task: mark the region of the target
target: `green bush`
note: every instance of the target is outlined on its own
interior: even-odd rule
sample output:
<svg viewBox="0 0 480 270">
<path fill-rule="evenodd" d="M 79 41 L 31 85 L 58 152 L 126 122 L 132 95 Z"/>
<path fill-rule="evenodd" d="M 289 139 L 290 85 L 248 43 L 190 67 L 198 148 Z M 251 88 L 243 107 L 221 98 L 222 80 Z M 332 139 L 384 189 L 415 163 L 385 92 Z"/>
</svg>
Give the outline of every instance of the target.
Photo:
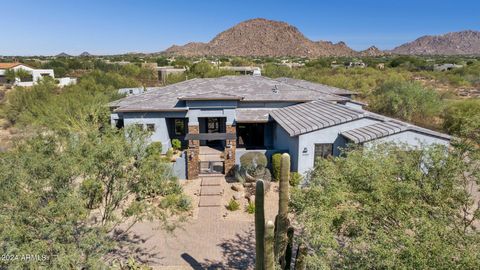
<svg viewBox="0 0 480 270">
<path fill-rule="evenodd" d="M 80 193 L 81 193 L 83 198 L 87 201 L 87 208 L 92 209 L 99 205 L 101 203 L 103 196 L 103 187 L 101 182 L 95 179 L 85 179 L 81 184 L 80 189 Z"/>
<path fill-rule="evenodd" d="M 191 208 L 191 199 L 183 194 L 170 194 L 166 196 L 160 201 L 160 207 L 164 209 L 170 208 L 172 209 L 176 209 L 180 211 L 189 211 Z"/>
<path fill-rule="evenodd" d="M 303 179 L 303 177 L 300 173 L 296 172 L 291 172 L 289 182 L 292 187 L 296 187 L 300 184 Z"/>
<path fill-rule="evenodd" d="M 158 155 L 160 155 L 162 151 L 162 143 L 160 142 L 153 142 L 147 146 L 146 150 L 147 156 Z"/>
<path fill-rule="evenodd" d="M 250 201 L 250 203 L 249 201 L 246 208 L 246 212 L 250 214 L 254 214 L 255 212 L 255 205 L 254 203 Z"/>
<path fill-rule="evenodd" d="M 439 115 L 442 107 L 442 103 L 437 93 L 433 90 L 424 88 L 421 84 L 414 82 L 410 82 L 398 80 L 392 80 L 383 84 L 374 91 L 374 98 L 373 109 L 378 112 L 408 121 L 421 122 L 425 122 L 434 117 Z"/>
<path fill-rule="evenodd" d="M 169 160 L 170 159 L 173 157 L 174 151 L 173 153 L 173 148 L 171 148 L 166 152 L 166 156 Z"/>
<path fill-rule="evenodd" d="M 451 134 L 462 137 L 464 137 L 480 142 L 480 100 L 476 99 L 471 99 L 469 100 L 455 101 L 448 105 L 444 113 L 444 121 L 443 126 L 445 130 Z"/>
<path fill-rule="evenodd" d="M 172 142 L 172 147 L 176 150 L 181 150 L 182 146 L 180 140 L 176 139 L 172 139 L 171 144 Z"/>
<path fill-rule="evenodd" d="M 231 211 L 235 211 L 239 210 L 240 206 L 240 205 L 237 201 L 232 198 L 229 202 L 226 207 L 227 209 L 227 210 Z"/>
<path fill-rule="evenodd" d="M 280 179 L 280 175 L 281 157 L 282 153 L 277 153 L 272 156 L 272 166 L 273 180 L 275 181 L 279 181 Z"/>
</svg>

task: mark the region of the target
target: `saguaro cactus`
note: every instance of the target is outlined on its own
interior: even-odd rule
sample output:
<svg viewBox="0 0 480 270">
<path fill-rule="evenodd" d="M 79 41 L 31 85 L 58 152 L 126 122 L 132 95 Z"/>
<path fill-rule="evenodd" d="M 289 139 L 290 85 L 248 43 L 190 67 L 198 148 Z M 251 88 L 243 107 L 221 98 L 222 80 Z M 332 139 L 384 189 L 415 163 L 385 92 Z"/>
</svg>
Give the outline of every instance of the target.
<svg viewBox="0 0 480 270">
<path fill-rule="evenodd" d="M 275 245 L 274 249 L 275 253 L 275 258 L 284 269 L 286 264 L 285 259 L 285 252 L 288 240 L 287 231 L 289 226 L 288 213 L 289 191 L 290 165 L 290 157 L 288 153 L 283 153 L 281 160 L 280 178 L 279 189 L 279 207 L 278 214 L 276 218 L 275 239 Z"/>
<path fill-rule="evenodd" d="M 271 221 L 267 221 L 265 228 L 265 270 L 275 270 L 275 259 L 273 247 L 274 247 L 274 223 Z"/>
<path fill-rule="evenodd" d="M 256 184 L 255 197 L 255 228 L 256 250 L 256 259 L 255 270 L 264 270 L 265 239 L 265 225 L 264 202 L 264 195 L 265 193 L 264 188 L 264 184 L 263 180 L 257 180 Z"/>
<path fill-rule="evenodd" d="M 284 269 L 287 270 L 289 270 L 291 266 L 292 259 L 293 245 L 294 229 L 293 227 L 289 227 L 287 233 L 288 240 L 285 253 L 285 265 Z"/>
<path fill-rule="evenodd" d="M 307 254 L 307 248 L 303 243 L 299 245 L 297 252 L 295 263 L 295 270 L 305 270 L 306 268 L 306 261 L 305 261 Z"/>
</svg>

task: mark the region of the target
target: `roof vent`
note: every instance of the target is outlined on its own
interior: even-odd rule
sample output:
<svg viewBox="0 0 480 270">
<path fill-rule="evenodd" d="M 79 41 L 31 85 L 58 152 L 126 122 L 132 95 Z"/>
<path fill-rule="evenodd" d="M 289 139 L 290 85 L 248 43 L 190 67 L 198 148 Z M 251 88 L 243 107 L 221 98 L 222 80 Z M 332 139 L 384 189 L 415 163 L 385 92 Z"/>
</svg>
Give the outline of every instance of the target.
<svg viewBox="0 0 480 270">
<path fill-rule="evenodd" d="M 278 89 L 277 85 L 274 85 L 274 88 L 272 89 L 273 93 L 278 93 L 279 92 Z"/>
</svg>

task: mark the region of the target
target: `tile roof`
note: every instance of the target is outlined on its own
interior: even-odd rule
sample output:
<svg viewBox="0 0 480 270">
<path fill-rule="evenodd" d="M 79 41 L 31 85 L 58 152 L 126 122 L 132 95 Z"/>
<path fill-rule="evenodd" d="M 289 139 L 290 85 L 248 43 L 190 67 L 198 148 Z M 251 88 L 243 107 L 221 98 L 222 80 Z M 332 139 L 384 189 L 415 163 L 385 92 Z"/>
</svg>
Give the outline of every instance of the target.
<svg viewBox="0 0 480 270">
<path fill-rule="evenodd" d="M 335 125 L 347 122 L 364 117 L 366 113 L 346 106 L 340 105 L 325 101 L 319 100 L 286 107 L 272 111 L 271 114 L 272 118 L 288 132 L 290 136 L 294 136 L 313 131 Z"/>
<path fill-rule="evenodd" d="M 342 95 L 353 95 L 357 93 L 351 91 L 318 83 L 317 83 L 304 80 L 285 77 L 281 77 L 276 79 L 276 80 L 292 85 L 323 93 L 327 94 Z"/>
<path fill-rule="evenodd" d="M 7 69 L 12 68 L 19 65 L 24 65 L 21 63 L 16 62 L 14 63 L 0 63 L 0 69 Z"/>
<path fill-rule="evenodd" d="M 303 102 L 315 100 L 342 101 L 349 100 L 349 98 L 331 94 L 319 92 L 285 83 L 261 76 L 225 76 L 217 78 L 213 78 L 193 79 L 163 87 L 151 88 L 147 88 L 146 92 L 141 94 L 127 97 L 110 103 L 109 106 L 116 107 L 116 112 L 127 111 L 152 111 L 175 110 L 184 105 L 179 104 L 179 97 L 193 96 L 198 97 L 203 95 L 207 96 L 217 93 L 214 95 L 235 95 L 242 98 L 242 102 L 255 101 L 280 101 Z"/>
<path fill-rule="evenodd" d="M 268 109 L 246 108 L 237 108 L 236 111 L 236 122 L 241 123 L 265 123 L 269 121 L 269 115 L 274 109 Z"/>
</svg>

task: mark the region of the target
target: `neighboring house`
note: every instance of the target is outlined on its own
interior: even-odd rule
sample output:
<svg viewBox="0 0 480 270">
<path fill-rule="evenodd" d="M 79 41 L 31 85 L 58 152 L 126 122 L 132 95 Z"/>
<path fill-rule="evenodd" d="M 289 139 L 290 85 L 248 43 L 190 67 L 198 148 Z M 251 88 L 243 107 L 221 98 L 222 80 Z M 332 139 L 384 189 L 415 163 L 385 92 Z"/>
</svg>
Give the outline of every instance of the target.
<svg viewBox="0 0 480 270">
<path fill-rule="evenodd" d="M 13 84 L 20 86 L 31 86 L 37 83 L 41 79 L 46 76 L 54 78 L 54 73 L 53 69 L 35 69 L 21 63 L 0 63 L 0 83 L 6 83 L 5 73 L 9 70 L 15 70 L 13 71 L 24 70 L 32 76 L 28 80 L 22 81 L 16 80 Z"/>
<path fill-rule="evenodd" d="M 165 84 L 169 74 L 182 74 L 186 72 L 186 68 L 176 68 L 172 66 L 162 66 L 160 67 L 156 67 L 156 69 L 158 73 L 158 77 L 161 82 Z"/>
<path fill-rule="evenodd" d="M 30 75 L 29 78 L 25 79 L 16 78 L 14 82 L 12 82 L 13 85 L 27 87 L 32 86 L 38 83 L 38 81 L 47 76 L 56 79 L 57 85 L 61 87 L 71 85 L 77 83 L 77 79 L 68 77 L 59 78 L 55 78 L 53 69 L 35 69 L 26 65 L 21 63 L 16 62 L 14 63 L 0 63 L 0 84 L 7 83 L 7 79 L 5 75 L 6 75 L 7 70 L 12 70 L 16 71 L 23 70 L 27 72 Z"/>
<path fill-rule="evenodd" d="M 349 68 L 365 68 L 366 66 L 367 65 L 363 62 L 359 61 L 355 62 L 350 62 L 344 67 Z"/>
<path fill-rule="evenodd" d="M 434 144 L 448 145 L 450 140 L 449 136 L 363 110 L 362 104 L 351 100 L 355 93 L 346 90 L 315 83 L 289 78 L 272 79 L 260 76 L 225 76 L 218 78 L 194 79 L 158 88 L 154 88 L 144 93 L 123 98 L 109 104 L 112 110 L 111 122 L 118 127 L 136 125 L 152 132 L 151 141 L 161 141 L 164 152 L 171 146 L 171 139 L 179 139 L 187 149 L 185 158 L 186 166 L 186 178 L 192 179 L 203 173 L 218 171 L 231 175 L 241 156 L 250 151 L 261 151 L 269 157 L 276 152 L 287 152 L 291 155 L 292 169 L 303 174 L 314 167 L 315 160 L 332 155 L 336 157 L 349 142 L 368 146 L 378 142 L 388 142 L 405 143 L 413 147 Z"/>
<path fill-rule="evenodd" d="M 460 65 L 454 64 L 449 63 L 445 63 L 447 64 L 435 64 L 433 68 L 435 72 L 436 71 L 446 71 L 458 68 L 462 68 L 464 66 Z"/>
<path fill-rule="evenodd" d="M 142 88 L 136 87 L 134 88 L 121 88 L 118 90 L 118 94 L 129 96 L 141 94 L 147 91 L 147 88 Z"/>
<path fill-rule="evenodd" d="M 259 67 L 243 66 L 224 66 L 219 68 L 223 70 L 233 71 L 241 75 L 250 75 L 261 76 L 261 70 Z"/>
</svg>

